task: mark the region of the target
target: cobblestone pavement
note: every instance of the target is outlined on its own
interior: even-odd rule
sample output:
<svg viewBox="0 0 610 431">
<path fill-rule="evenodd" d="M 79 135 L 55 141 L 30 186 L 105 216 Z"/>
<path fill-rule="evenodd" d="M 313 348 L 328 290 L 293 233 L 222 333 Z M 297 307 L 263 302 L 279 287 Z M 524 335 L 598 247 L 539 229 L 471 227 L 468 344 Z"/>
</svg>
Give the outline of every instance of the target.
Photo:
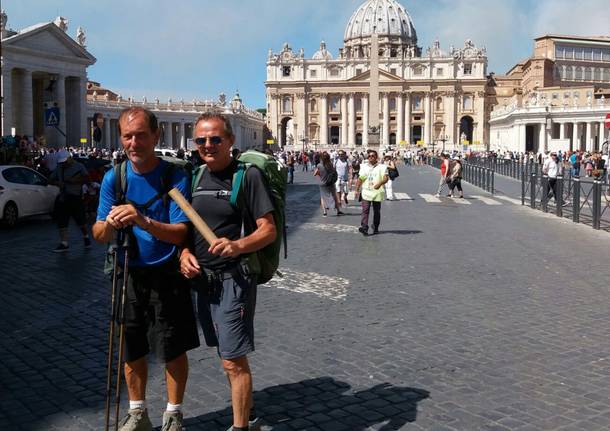
<svg viewBox="0 0 610 431">
<path fill-rule="evenodd" d="M 359 208 L 350 204 L 346 216 L 321 218 L 317 187 L 310 175 L 298 172 L 289 197 L 289 258 L 281 263 L 284 276 L 259 289 L 256 322 L 257 352 L 251 356 L 257 409 L 267 422 L 264 429 L 283 430 L 602 430 L 610 428 L 610 316 L 608 306 L 610 272 L 608 268 L 609 235 L 524 208 L 466 186 L 466 197 L 479 196 L 462 202 L 441 197 L 440 203 L 429 198 L 436 190 L 438 172 L 428 167 L 403 168 L 395 187 L 402 200 L 383 203 L 381 234 L 365 238 L 357 232 Z M 75 230 L 69 254 L 52 254 L 58 235 L 49 221 L 28 221 L 12 231 L 0 230 L 2 306 L 0 321 L 0 430 L 102 430 L 109 299 L 109 284 L 102 274 L 103 245 L 85 252 Z M 231 414 L 227 384 L 213 349 L 201 348 L 190 353 L 191 372 L 185 403 L 186 430 L 224 430 L 230 425 Z M 161 365 L 152 364 L 147 398 L 154 426 L 158 427 L 165 402 Z"/>
</svg>

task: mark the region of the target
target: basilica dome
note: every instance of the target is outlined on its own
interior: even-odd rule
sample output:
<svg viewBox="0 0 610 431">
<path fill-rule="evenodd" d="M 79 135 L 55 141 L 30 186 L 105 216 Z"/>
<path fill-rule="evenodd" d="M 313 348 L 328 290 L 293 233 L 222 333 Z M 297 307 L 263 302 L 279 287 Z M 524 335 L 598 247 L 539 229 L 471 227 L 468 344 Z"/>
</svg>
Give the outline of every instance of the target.
<svg viewBox="0 0 610 431">
<path fill-rule="evenodd" d="M 417 45 L 417 38 L 415 29 L 410 16 L 404 7 L 395 0 L 368 0 L 358 8 L 352 16 L 347 26 L 344 38 L 345 42 L 357 39 L 369 38 L 374 32 L 382 37 L 400 38 L 401 42 L 411 45 Z"/>
</svg>

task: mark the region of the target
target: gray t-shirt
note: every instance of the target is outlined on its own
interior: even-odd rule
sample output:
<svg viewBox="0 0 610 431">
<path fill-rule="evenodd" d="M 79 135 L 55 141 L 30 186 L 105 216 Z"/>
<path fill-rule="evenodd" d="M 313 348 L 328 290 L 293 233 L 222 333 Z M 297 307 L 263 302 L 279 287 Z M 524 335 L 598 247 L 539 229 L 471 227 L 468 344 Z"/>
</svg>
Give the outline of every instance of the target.
<svg viewBox="0 0 610 431">
<path fill-rule="evenodd" d="M 68 195 L 75 196 L 80 196 L 82 191 L 82 183 L 67 183 L 66 180 L 74 178 L 80 175 L 87 177 L 88 173 L 85 167 L 80 163 L 73 161 L 68 165 L 64 164 L 59 164 L 56 170 L 51 174 L 50 179 L 52 180 L 59 181 L 64 183 L 62 191 L 63 192 Z"/>
</svg>

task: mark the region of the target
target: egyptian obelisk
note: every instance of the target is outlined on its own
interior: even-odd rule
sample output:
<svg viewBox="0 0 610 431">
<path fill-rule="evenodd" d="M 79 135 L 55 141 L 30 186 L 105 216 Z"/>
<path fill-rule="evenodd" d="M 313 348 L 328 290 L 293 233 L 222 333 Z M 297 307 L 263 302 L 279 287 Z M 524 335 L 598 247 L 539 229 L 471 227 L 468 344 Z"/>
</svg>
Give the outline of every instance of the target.
<svg viewBox="0 0 610 431">
<path fill-rule="evenodd" d="M 371 37 L 370 73 L 369 104 L 368 144 L 368 147 L 372 149 L 379 147 L 380 141 L 379 98 L 379 52 L 378 35 L 374 32 Z"/>
</svg>

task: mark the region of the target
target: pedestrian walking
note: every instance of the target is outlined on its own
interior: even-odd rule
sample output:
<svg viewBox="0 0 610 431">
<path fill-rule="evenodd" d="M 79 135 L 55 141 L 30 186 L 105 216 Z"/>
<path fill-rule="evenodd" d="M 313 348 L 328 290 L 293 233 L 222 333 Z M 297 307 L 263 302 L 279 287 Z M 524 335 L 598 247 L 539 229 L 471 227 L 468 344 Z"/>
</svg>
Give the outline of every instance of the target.
<svg viewBox="0 0 610 431">
<path fill-rule="evenodd" d="M 451 167 L 451 172 L 449 177 L 450 181 L 449 187 L 451 196 L 455 197 L 454 191 L 456 187 L 460 194 L 459 198 L 464 198 L 463 190 L 461 185 L 462 175 L 462 162 L 459 157 L 456 157 Z"/>
<path fill-rule="evenodd" d="M 349 174 L 350 165 L 345 151 L 340 150 L 338 154 L 338 158 L 334 163 L 334 167 L 337 172 L 336 191 L 338 195 L 338 200 L 341 205 L 344 201 L 346 206 L 349 204 L 348 197 L 349 189 L 348 185 L 350 177 Z"/>
<path fill-rule="evenodd" d="M 553 152 L 545 161 L 542 169 L 542 173 L 548 176 L 548 181 L 546 185 L 545 193 L 548 200 L 552 195 L 556 203 L 557 201 L 557 177 L 562 173 L 562 167 L 560 162 L 559 162 L 557 154 Z"/>
<path fill-rule="evenodd" d="M 438 188 L 436 193 L 436 197 L 440 197 L 440 196 L 446 186 L 449 192 L 449 187 L 450 163 L 448 155 L 449 154 L 443 153 L 441 155 L 440 178 Z"/>
<path fill-rule="evenodd" d="M 379 228 L 381 220 L 381 204 L 385 197 L 384 186 L 389 180 L 386 165 L 378 163 L 378 154 L 374 149 L 367 152 L 368 163 L 362 164 L 356 190 L 356 194 L 361 196 L 361 205 L 362 209 L 361 220 L 361 225 L 358 231 L 367 237 L 369 228 L 369 216 L 371 208 L 373 209 L 373 234 L 379 233 Z"/>
<path fill-rule="evenodd" d="M 254 351 L 254 317 L 257 288 L 257 275 L 248 263 L 247 257 L 275 241 L 277 233 L 273 215 L 274 207 L 261 171 L 254 167 L 247 168 L 243 174 L 243 209 L 238 208 L 231 204 L 233 182 L 240 165 L 230 155 L 230 148 L 235 144 L 235 137 L 228 119 L 220 114 L 203 114 L 195 121 L 194 140 L 201 157 L 206 165 L 197 182 L 193 198 L 193 207 L 219 239 L 209 244 L 198 232 L 194 232 L 181 254 L 181 272 L 197 286 L 197 310 L 207 345 L 216 347 L 230 384 L 233 412 L 233 431 L 253 429 L 257 420 L 253 409 L 252 388 L 252 377 L 247 355 Z M 253 224 L 251 232 L 242 237 L 242 226 Z"/>
<path fill-rule="evenodd" d="M 154 149 L 160 135 L 157 119 L 151 111 L 139 107 L 124 109 L 119 116 L 119 132 L 122 144 L 128 159 L 106 173 L 102 183 L 97 221 L 93 227 L 93 236 L 98 242 L 107 243 L 112 242 L 117 230 L 124 230 L 131 236 L 136 250 L 129 253 L 130 270 L 127 282 L 125 309 L 125 377 L 129 398 L 129 411 L 120 423 L 120 431 L 151 431 L 152 427 L 146 405 L 146 389 L 148 370 L 146 357 L 151 349 L 164 364 L 168 402 L 163 417 L 162 431 L 182 431 L 182 405 L 188 374 L 187 351 L 200 346 L 189 286 L 179 272 L 178 247 L 186 242 L 188 231 L 188 219 L 183 212 L 166 194 L 173 187 L 190 197 L 190 185 L 184 171 L 155 156 Z"/>
<path fill-rule="evenodd" d="M 295 161 L 295 159 L 294 155 L 290 152 L 288 152 L 287 159 L 288 175 L 288 179 L 287 183 L 289 184 L 293 184 L 294 182 Z"/>
<path fill-rule="evenodd" d="M 384 157 L 384 164 L 387 166 L 388 180 L 384 185 L 385 189 L 386 199 L 391 201 L 395 199 L 393 191 L 393 184 L 394 180 L 398 178 L 399 175 L 397 167 L 394 160 L 389 154 Z"/>
<path fill-rule="evenodd" d="M 52 252 L 61 253 L 69 251 L 69 230 L 68 230 L 70 218 L 74 219 L 82 234 L 85 249 L 91 248 L 91 240 L 88 233 L 86 213 L 82 195 L 82 186 L 88 182 L 88 173 L 86 169 L 82 164 L 75 161 L 67 150 L 63 149 L 58 152 L 56 157 L 57 167 L 52 173 L 49 179 L 50 183 L 56 185 L 60 188 L 60 192 L 56 199 L 54 212 L 57 220 L 57 224 L 59 231 L 60 243 Z"/>
<path fill-rule="evenodd" d="M 320 177 L 320 182 L 319 186 L 321 207 L 323 212 L 323 216 L 326 217 L 331 206 L 334 206 L 336 211 L 337 216 L 344 215 L 340 208 L 340 203 L 337 196 L 336 189 L 336 183 L 338 180 L 337 172 L 333 166 L 329 154 L 325 150 L 320 157 L 320 162 L 315 169 L 313 175 Z"/>
</svg>

